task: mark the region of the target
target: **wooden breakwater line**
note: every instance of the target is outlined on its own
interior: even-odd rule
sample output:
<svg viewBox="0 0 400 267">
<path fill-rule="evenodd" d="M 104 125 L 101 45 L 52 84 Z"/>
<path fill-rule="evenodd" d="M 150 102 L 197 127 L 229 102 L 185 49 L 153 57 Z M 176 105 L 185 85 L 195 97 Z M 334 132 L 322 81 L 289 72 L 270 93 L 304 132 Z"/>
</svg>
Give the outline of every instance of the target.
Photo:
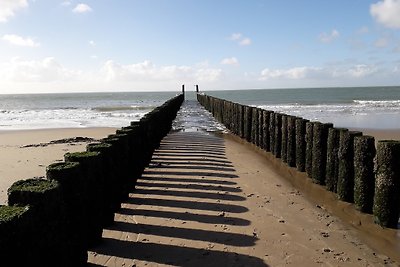
<svg viewBox="0 0 400 267">
<path fill-rule="evenodd" d="M 88 144 L 85 152 L 71 153 L 65 154 L 64 162 L 53 164 L 47 167 L 46 179 L 34 178 L 15 182 L 8 190 L 8 206 L 0 206 L 0 259 L 3 266 L 85 266 L 87 261 L 87 250 L 101 240 L 103 228 L 113 223 L 114 219 L 114 213 L 120 208 L 121 202 L 127 199 L 129 193 L 135 186 L 136 182 L 150 161 L 154 151 L 159 145 L 162 138 L 170 131 L 172 123 L 184 99 L 185 95 L 181 94 L 169 100 L 159 107 L 148 113 L 137 122 L 132 122 L 130 126 L 122 128 L 97 143 Z"/>
<path fill-rule="evenodd" d="M 338 199 L 355 204 L 356 208 L 365 213 L 372 213 L 376 223 L 384 227 L 397 228 L 400 212 L 400 141 L 390 140 L 379 141 L 376 148 L 374 137 L 370 136 L 364 136 L 361 132 L 353 131 L 343 128 L 336 128 L 330 123 L 323 123 L 259 108 L 244 105 L 202 94 L 197 94 L 197 100 L 234 134 L 248 141 L 279 158 L 289 166 L 306 173 L 315 183 L 326 186 L 326 189 L 337 194 Z"/>
</svg>

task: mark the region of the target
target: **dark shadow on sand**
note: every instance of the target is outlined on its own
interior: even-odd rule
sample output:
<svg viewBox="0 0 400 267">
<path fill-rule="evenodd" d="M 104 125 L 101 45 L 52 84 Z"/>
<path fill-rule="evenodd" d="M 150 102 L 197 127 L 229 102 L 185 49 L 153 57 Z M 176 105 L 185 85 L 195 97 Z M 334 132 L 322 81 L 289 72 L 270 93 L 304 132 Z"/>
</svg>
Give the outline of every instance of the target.
<svg viewBox="0 0 400 267">
<path fill-rule="evenodd" d="M 135 242 L 103 237 L 103 243 L 93 249 L 94 253 L 129 259 L 135 259 L 142 260 L 157 264 L 166 264 L 180 266 L 221 266 L 221 262 L 225 266 L 269 266 L 261 259 L 247 255 L 233 252 L 213 250 L 213 244 L 236 247 L 254 247 L 258 238 L 252 234 L 247 234 L 250 221 L 232 216 L 234 214 L 240 214 L 248 211 L 247 207 L 239 204 L 247 199 L 239 193 L 243 192 L 231 178 L 238 178 L 231 162 L 227 160 L 223 139 L 202 133 L 175 133 L 167 136 L 153 156 L 152 162 L 138 181 L 136 189 L 125 203 L 134 205 L 127 205 L 117 213 L 126 216 L 133 216 L 149 218 L 163 218 L 169 221 L 176 220 L 180 222 L 172 225 L 157 225 L 146 223 L 134 223 L 119 221 L 107 229 L 117 232 L 157 236 L 173 240 L 179 239 L 205 242 L 205 247 L 209 244 L 209 248 L 190 247 L 190 241 L 181 246 L 167 243 L 155 244 L 145 240 Z M 243 227 L 242 231 L 231 232 L 222 230 L 227 225 Z M 214 224 L 215 228 L 206 227 L 202 228 L 201 224 Z M 195 227 L 188 227 L 187 221 L 196 222 Z M 94 267 L 97 265 L 88 265 Z"/>
</svg>

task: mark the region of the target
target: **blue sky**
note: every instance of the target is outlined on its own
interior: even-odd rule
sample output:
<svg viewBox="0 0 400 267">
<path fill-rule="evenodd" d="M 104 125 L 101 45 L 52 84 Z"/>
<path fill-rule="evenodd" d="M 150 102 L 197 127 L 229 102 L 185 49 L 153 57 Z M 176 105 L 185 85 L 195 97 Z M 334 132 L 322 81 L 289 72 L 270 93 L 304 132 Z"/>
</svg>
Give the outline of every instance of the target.
<svg viewBox="0 0 400 267">
<path fill-rule="evenodd" d="M 322 1 L 318 0 L 286 1 L 258 0 L 99 0 L 95 1 L 31 0 L 0 0 L 0 93 L 13 93 L 115 91 L 178 90 L 183 83 L 190 87 L 197 83 L 202 90 L 225 89 L 317 87 L 400 85 L 400 0 L 350 0 Z"/>
</svg>

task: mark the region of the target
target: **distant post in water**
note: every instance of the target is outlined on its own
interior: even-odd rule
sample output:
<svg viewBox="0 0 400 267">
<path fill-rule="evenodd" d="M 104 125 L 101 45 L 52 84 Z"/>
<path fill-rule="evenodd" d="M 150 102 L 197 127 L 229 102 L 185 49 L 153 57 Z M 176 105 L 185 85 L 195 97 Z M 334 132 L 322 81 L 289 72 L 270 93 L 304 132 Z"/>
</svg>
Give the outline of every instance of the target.
<svg viewBox="0 0 400 267">
<path fill-rule="evenodd" d="M 185 86 L 186 85 L 182 84 L 182 94 L 185 94 Z"/>
<path fill-rule="evenodd" d="M 196 93 L 199 93 L 199 86 L 197 85 L 195 85 L 196 91 Z"/>
</svg>

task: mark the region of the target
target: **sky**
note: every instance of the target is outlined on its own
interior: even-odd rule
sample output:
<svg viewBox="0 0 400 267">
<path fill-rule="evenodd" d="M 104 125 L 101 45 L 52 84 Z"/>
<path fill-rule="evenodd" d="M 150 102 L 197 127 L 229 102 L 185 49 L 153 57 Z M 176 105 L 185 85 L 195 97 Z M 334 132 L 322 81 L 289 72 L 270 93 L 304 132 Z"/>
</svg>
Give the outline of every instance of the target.
<svg viewBox="0 0 400 267">
<path fill-rule="evenodd" d="M 338 0 L 332 1 L 310 0 L 154 0 L 69 0 L 0 0 L 0 94 L 114 91 L 150 91 L 179 90 L 184 83 L 190 91 L 197 83 L 202 90 L 292 88 L 400 85 L 400 0 Z"/>
</svg>

